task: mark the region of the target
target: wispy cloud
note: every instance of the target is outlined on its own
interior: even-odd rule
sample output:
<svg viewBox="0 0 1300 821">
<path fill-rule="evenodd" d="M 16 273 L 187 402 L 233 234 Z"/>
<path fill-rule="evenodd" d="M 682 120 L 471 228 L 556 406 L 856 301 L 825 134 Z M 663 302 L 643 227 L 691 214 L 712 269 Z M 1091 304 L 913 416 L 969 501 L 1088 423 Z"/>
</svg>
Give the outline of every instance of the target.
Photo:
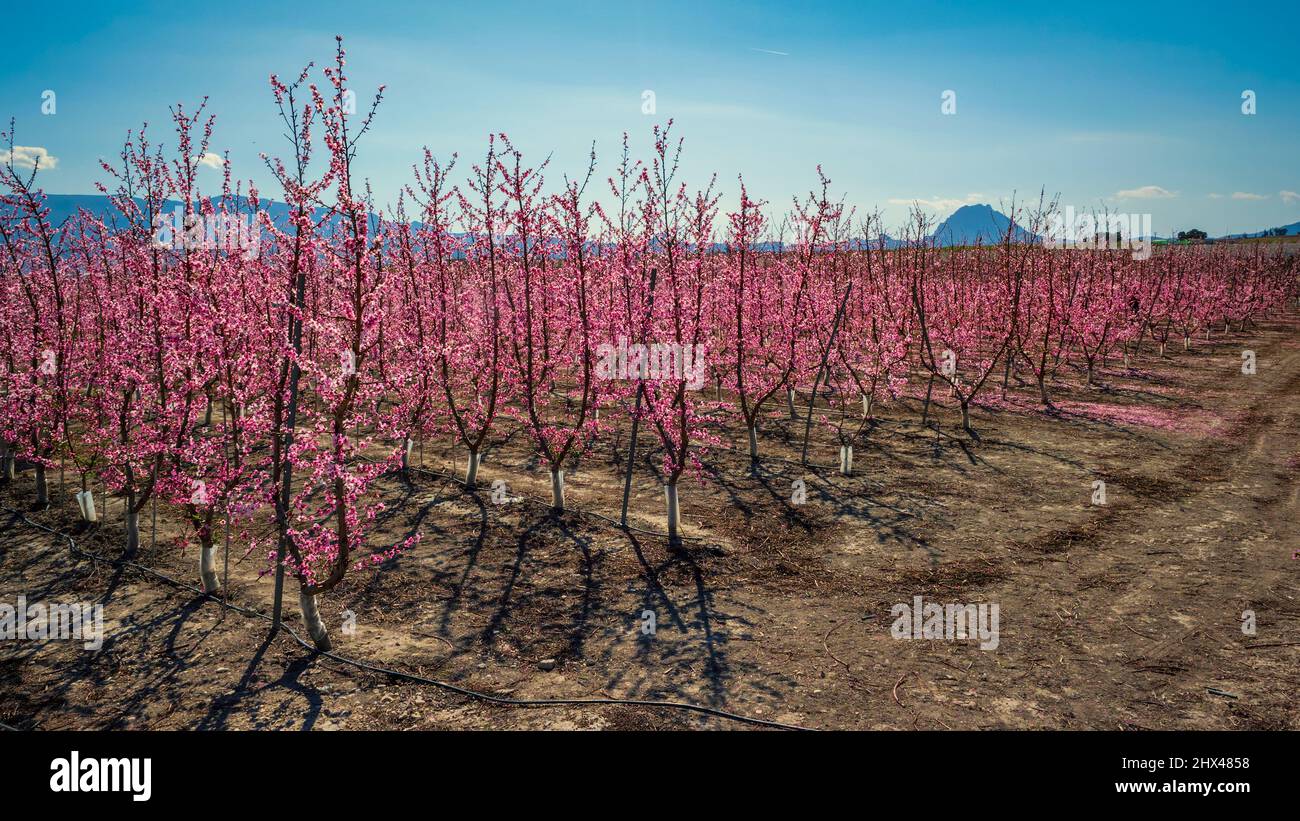
<svg viewBox="0 0 1300 821">
<path fill-rule="evenodd" d="M 221 169 L 224 164 L 223 158 L 214 152 L 208 151 L 198 158 L 198 165 L 216 169 Z"/>
<path fill-rule="evenodd" d="M 790 56 L 788 52 L 766 49 L 765 48 L 751 47 L 750 50 L 763 53 L 780 56 Z"/>
<path fill-rule="evenodd" d="M 40 169 L 51 170 L 57 167 L 58 159 L 49 153 L 46 148 L 38 146 L 22 146 L 14 145 L 11 158 L 10 149 L 0 149 L 0 163 L 9 163 L 12 158 L 13 165 L 17 168 L 35 168 L 38 164 Z"/>
<path fill-rule="evenodd" d="M 1279 195 L 1284 204 L 1290 205 L 1300 200 L 1300 194 L 1294 191 L 1282 190 Z"/>
<path fill-rule="evenodd" d="M 1173 198 L 1177 196 L 1176 192 L 1172 192 L 1160 186 L 1154 185 L 1148 185 L 1137 188 L 1118 191 L 1116 196 L 1121 199 L 1162 199 Z"/>
<path fill-rule="evenodd" d="M 1218 193 L 1211 193 L 1206 196 L 1211 199 L 1219 199 L 1223 198 L 1223 195 Z"/>
<path fill-rule="evenodd" d="M 892 205 L 911 206 L 915 204 L 927 209 L 939 212 L 946 212 L 955 210 L 964 205 L 981 203 L 987 198 L 981 193 L 971 193 L 962 198 L 942 197 L 936 196 L 932 198 L 892 198 L 887 201 Z"/>
<path fill-rule="evenodd" d="M 1231 198 L 1235 200 L 1262 200 L 1267 199 L 1267 195 L 1263 195 L 1254 193 L 1237 191 L 1232 194 Z"/>
</svg>

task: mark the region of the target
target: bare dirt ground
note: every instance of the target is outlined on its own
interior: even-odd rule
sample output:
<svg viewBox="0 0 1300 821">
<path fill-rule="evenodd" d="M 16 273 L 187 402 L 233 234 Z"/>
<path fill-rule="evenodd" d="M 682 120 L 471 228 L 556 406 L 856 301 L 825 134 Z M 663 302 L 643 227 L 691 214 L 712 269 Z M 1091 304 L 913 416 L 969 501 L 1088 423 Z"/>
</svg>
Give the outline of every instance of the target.
<svg viewBox="0 0 1300 821">
<path fill-rule="evenodd" d="M 682 485 L 683 514 L 690 539 L 680 548 L 575 511 L 556 516 L 538 504 L 493 504 L 489 484 L 505 478 L 511 494 L 542 498 L 550 483 L 517 434 L 487 454 L 477 494 L 430 474 L 385 477 L 386 511 L 374 543 L 422 532 L 418 547 L 369 571 L 355 572 L 323 602 L 336 650 L 346 655 L 507 698 L 626 698 L 679 700 L 814 728 L 1300 729 L 1300 402 L 1300 323 L 1294 313 L 1160 359 L 1149 346 L 1128 372 L 1111 363 L 1092 390 L 1073 372 L 1054 389 L 1059 411 L 1046 412 L 1031 401 L 1032 385 L 999 400 L 1000 385 L 989 385 L 972 417 L 983 441 L 966 442 L 951 406 L 939 410 L 942 435 L 921 427 L 914 399 L 885 403 L 852 477 L 840 476 L 829 434 L 815 430 L 810 469 L 793 464 L 803 429 L 776 406 L 761 435 L 765 467 L 752 477 L 741 451 L 712 451 L 707 482 Z M 0 641 L 0 722 L 23 728 L 251 729 L 564 728 L 620 729 L 735 728 L 743 725 L 681 711 L 624 706 L 511 708 L 364 671 L 312 654 L 284 635 L 267 641 L 267 625 L 132 570 L 72 558 L 62 541 L 0 512 L 0 601 L 101 601 L 107 636 L 98 653 L 73 642 Z M 932 602 L 1000 605 L 1000 642 L 994 651 L 974 641 L 896 640 L 889 608 L 919 595 Z M 591 452 L 569 471 L 568 502 L 577 509 L 617 516 L 624 436 Z M 29 513 L 33 520 L 76 532 L 82 548 L 119 555 L 121 506 L 112 499 L 106 524 L 78 531 L 75 503 L 56 483 L 51 510 Z M 153 539 L 145 514 L 143 563 L 191 582 L 197 577 L 195 548 L 176 546 L 177 525 L 161 513 Z M 231 547 L 231 602 L 270 612 L 271 585 L 263 560 Z M 638 527 L 662 529 L 662 497 L 648 449 L 631 504 Z M 29 472 L 0 495 L 8 507 L 25 507 L 33 495 Z M 426 444 L 425 466 L 446 471 L 453 456 Z M 1257 352 L 1257 374 L 1241 374 L 1241 349 Z M 807 504 L 793 505 L 791 482 L 806 481 Z M 1091 504 L 1097 479 L 1106 482 L 1107 505 Z M 655 613 L 655 635 L 640 631 L 645 610 Z M 343 610 L 355 612 L 355 633 L 340 629 Z M 1246 610 L 1256 613 L 1255 636 L 1241 630 Z M 733 426 L 720 433 L 741 448 L 745 434 Z M 285 599 L 291 627 L 299 624 L 293 595 Z"/>
</svg>

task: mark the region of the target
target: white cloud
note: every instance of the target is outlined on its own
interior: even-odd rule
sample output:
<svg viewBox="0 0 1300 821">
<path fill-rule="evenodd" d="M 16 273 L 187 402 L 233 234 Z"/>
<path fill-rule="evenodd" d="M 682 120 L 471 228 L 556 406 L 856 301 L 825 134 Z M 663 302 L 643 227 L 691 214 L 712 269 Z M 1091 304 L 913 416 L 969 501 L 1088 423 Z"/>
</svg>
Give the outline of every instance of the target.
<svg viewBox="0 0 1300 821">
<path fill-rule="evenodd" d="M 945 198 L 937 196 L 931 199 L 917 198 L 904 199 L 900 198 L 892 198 L 887 201 L 892 205 L 911 206 L 915 204 L 927 209 L 939 212 L 951 212 L 964 205 L 981 203 L 987 198 L 981 193 L 970 193 L 964 198 Z"/>
<path fill-rule="evenodd" d="M 210 151 L 203 154 L 198 160 L 199 165 L 221 170 L 224 164 L 223 158 L 219 155 Z"/>
<path fill-rule="evenodd" d="M 1238 191 L 1240 192 L 1235 192 L 1230 196 L 1235 200 L 1262 200 L 1267 198 L 1267 195 L 1263 195 L 1252 193 Z"/>
<path fill-rule="evenodd" d="M 1300 200 L 1300 194 L 1294 191 L 1284 190 L 1279 192 L 1280 197 L 1284 203 L 1290 205 Z"/>
<path fill-rule="evenodd" d="M 1164 188 L 1156 185 L 1148 185 L 1134 189 L 1122 190 L 1117 192 L 1116 196 L 1121 199 L 1156 199 L 1173 198 L 1177 196 L 1176 192 L 1171 192 Z"/>
<path fill-rule="evenodd" d="M 18 168 L 35 168 L 39 162 L 39 169 L 50 170 L 57 168 L 58 159 L 50 154 L 46 148 L 38 146 L 22 146 L 14 145 L 12 155 L 13 165 Z M 9 149 L 0 149 L 0 163 L 8 163 L 11 159 Z"/>
<path fill-rule="evenodd" d="M 1223 195 L 1218 193 L 1211 193 L 1206 196 L 1211 199 L 1219 199 L 1223 198 Z"/>
</svg>

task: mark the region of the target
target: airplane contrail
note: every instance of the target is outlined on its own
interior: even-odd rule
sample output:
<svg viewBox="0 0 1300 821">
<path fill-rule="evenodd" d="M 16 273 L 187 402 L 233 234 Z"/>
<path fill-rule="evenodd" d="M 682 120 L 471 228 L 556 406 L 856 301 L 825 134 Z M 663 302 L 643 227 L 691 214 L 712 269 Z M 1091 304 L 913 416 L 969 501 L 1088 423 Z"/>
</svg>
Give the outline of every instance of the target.
<svg viewBox="0 0 1300 821">
<path fill-rule="evenodd" d="M 755 47 L 751 47 L 751 50 L 764 53 L 781 56 L 789 56 L 788 52 L 779 51 Z"/>
</svg>

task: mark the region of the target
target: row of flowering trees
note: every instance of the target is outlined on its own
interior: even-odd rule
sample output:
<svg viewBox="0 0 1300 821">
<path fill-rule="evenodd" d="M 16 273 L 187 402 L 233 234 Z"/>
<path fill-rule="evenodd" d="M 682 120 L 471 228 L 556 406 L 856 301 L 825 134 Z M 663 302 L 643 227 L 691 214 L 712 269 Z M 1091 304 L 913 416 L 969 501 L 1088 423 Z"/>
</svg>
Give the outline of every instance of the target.
<svg viewBox="0 0 1300 821">
<path fill-rule="evenodd" d="M 485 154 L 465 170 L 426 151 L 394 204 L 381 208 L 352 168 L 384 92 L 357 115 L 341 42 L 331 66 L 270 83 L 288 143 L 284 155 L 264 158 L 280 192 L 276 219 L 259 190 L 233 182 L 228 164 L 218 193 L 200 191 L 198 171 L 214 122 L 204 111 L 173 110 L 174 148 L 165 151 L 141 129 L 103 169 L 112 210 L 53 223 L 34 169 L 18 168 L 13 150 L 0 173 L 0 436 L 8 476 L 18 461 L 35 469 L 37 504 L 48 502 L 47 471 L 56 465 L 78 478 L 84 516 L 93 521 L 96 482 L 123 501 L 127 554 L 139 547 L 139 514 L 151 503 L 177 510 L 194 535 L 204 589 L 218 590 L 214 532 L 224 526 L 277 575 L 296 579 L 304 618 L 317 645 L 330 645 L 316 602 L 356 567 L 412 546 L 375 542 L 370 527 L 382 505 L 373 485 L 384 472 L 407 468 L 413 442 L 440 438 L 465 450 L 465 485 L 476 486 L 484 448 L 517 433 L 550 472 L 553 507 L 564 509 L 564 467 L 615 429 L 644 429 L 659 460 L 670 534 L 679 532 L 677 486 L 726 431 L 743 430 L 751 466 L 761 461 L 760 429 L 785 413 L 834 432 L 845 472 L 879 402 L 899 395 L 914 378 L 928 419 L 936 388 L 957 399 L 966 431 L 976 397 L 1027 374 L 1045 406 L 1055 385 L 1071 373 L 1090 386 L 1109 360 L 1167 351 L 1266 315 L 1297 295 L 1292 258 L 1206 249 L 1161 253 L 1140 261 L 1124 251 L 1053 250 L 1011 239 L 986 248 L 936 249 L 921 218 L 901 244 L 887 238 L 876 215 L 861 220 L 832 197 L 826 176 L 776 224 L 741 180 L 735 210 L 721 214 L 715 181 L 696 191 L 679 178 L 680 140 L 658 127 L 648 159 L 634 161 L 626 142 L 612 174 L 599 178 L 595 153 L 581 175 L 547 180 L 548 164 L 531 165 L 505 134 L 490 137 Z M 1031 228 L 1044 222 L 1051 207 L 1012 216 Z"/>
</svg>

